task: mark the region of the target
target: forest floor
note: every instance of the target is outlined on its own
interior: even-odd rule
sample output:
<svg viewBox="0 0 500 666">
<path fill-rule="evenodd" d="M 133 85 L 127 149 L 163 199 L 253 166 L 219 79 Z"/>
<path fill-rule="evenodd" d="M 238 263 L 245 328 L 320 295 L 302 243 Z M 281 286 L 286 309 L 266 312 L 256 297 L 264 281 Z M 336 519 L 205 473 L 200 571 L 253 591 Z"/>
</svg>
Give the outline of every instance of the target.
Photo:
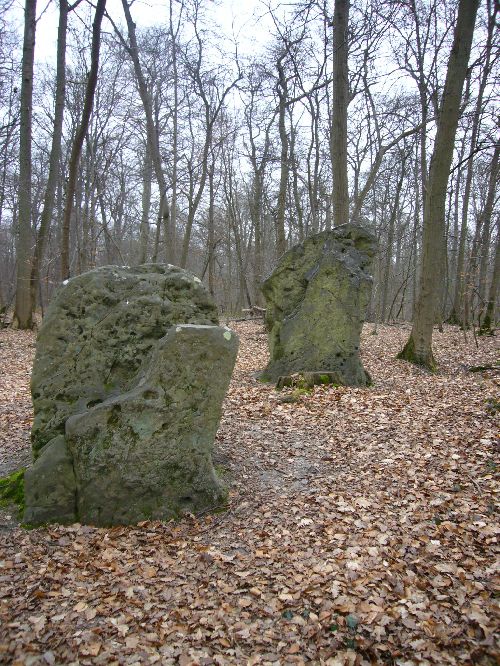
<svg viewBox="0 0 500 666">
<path fill-rule="evenodd" d="M 255 380 L 253 373 L 267 363 L 266 336 L 260 323 L 234 323 L 242 343 L 217 439 L 216 464 L 225 468 L 230 490 L 230 509 L 214 516 L 189 516 L 178 522 L 145 523 L 133 528 L 100 529 L 77 525 L 25 531 L 4 515 L 0 532 L 0 662 L 19 664 L 177 664 L 181 666 L 218 664 L 326 664 L 330 666 L 360 664 L 496 664 L 499 657 L 494 581 L 499 529 L 494 496 L 498 488 L 498 444 L 494 410 L 499 398 L 499 378 L 495 371 L 470 373 L 469 366 L 495 363 L 499 354 L 495 338 L 474 340 L 451 327 L 435 334 L 435 350 L 441 371 L 434 376 L 394 358 L 409 334 L 407 326 L 381 326 L 376 336 L 371 325 L 365 326 L 362 343 L 364 363 L 375 381 L 370 388 L 317 388 L 310 394 L 292 396 L 292 388 L 279 393 Z M 34 348 L 33 334 L 0 330 L 0 474 L 10 471 L 28 458 L 31 411 L 28 383 Z"/>
</svg>

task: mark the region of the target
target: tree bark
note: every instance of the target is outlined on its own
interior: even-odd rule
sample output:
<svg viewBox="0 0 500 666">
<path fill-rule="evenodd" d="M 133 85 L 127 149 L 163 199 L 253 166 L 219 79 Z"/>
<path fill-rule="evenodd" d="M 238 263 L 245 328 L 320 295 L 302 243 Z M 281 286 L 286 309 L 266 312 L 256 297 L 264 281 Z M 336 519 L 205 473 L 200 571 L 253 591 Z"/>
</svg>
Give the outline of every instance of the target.
<svg viewBox="0 0 500 666">
<path fill-rule="evenodd" d="M 66 43 L 69 7 L 66 0 L 59 0 L 59 17 L 57 47 L 56 81 L 54 119 L 51 149 L 49 160 L 49 169 L 43 208 L 32 261 L 30 291 L 31 307 L 33 312 L 36 306 L 40 274 L 40 268 L 43 258 L 54 207 L 56 189 L 60 166 L 63 123 L 66 87 Z"/>
<path fill-rule="evenodd" d="M 480 335 L 494 335 L 496 323 L 495 320 L 495 314 L 500 286 L 500 223 L 497 226 L 497 234 L 496 247 L 492 279 L 490 284 L 489 293 L 484 316 L 482 320 L 479 332 Z"/>
<path fill-rule="evenodd" d="M 348 65 L 348 42 L 349 0 L 335 0 L 333 35 L 333 83 L 331 140 L 332 168 L 332 183 L 333 187 L 332 198 L 333 221 L 334 227 L 349 222 L 349 200 L 347 170 L 347 110 L 349 98 Z"/>
<path fill-rule="evenodd" d="M 149 218 L 151 205 L 152 163 L 149 142 L 146 141 L 143 169 L 142 211 L 141 219 L 138 262 L 139 265 L 145 263 L 147 259 L 147 253 L 149 237 Z"/>
<path fill-rule="evenodd" d="M 409 339 L 398 357 L 423 366 L 431 370 L 436 368 L 432 350 L 432 335 L 440 287 L 443 279 L 445 262 L 445 213 L 446 193 L 453 153 L 456 131 L 460 114 L 460 105 L 464 81 L 466 76 L 479 0 L 460 0 L 453 43 L 448 63 L 446 78 L 437 126 L 437 130 L 433 154 L 431 159 L 424 212 L 422 269 L 413 325 Z"/>
<path fill-rule="evenodd" d="M 132 59 L 138 89 L 145 115 L 146 121 L 147 139 L 157 182 L 160 192 L 160 217 L 158 221 L 157 236 L 153 257 L 157 257 L 160 229 L 163 223 L 164 229 L 170 229 L 170 212 L 167 200 L 167 189 L 159 145 L 158 132 L 153 115 L 153 105 L 150 93 L 149 93 L 140 62 L 135 27 L 127 0 L 121 0 L 126 20 L 130 44 L 127 44 L 118 29 L 114 25 L 115 31 Z M 167 256 L 171 256 L 173 239 L 165 238 Z"/>
<path fill-rule="evenodd" d="M 19 209 L 18 226 L 19 230 L 16 249 L 17 264 L 16 294 L 13 326 L 22 329 L 29 329 L 33 326 L 30 293 L 31 260 L 32 244 L 32 230 L 31 215 L 32 211 L 31 192 L 31 147 L 32 113 L 33 79 L 36 24 L 36 0 L 26 0 L 25 9 L 23 50 L 20 119 L 19 176 L 19 190 L 18 205 Z"/>
<path fill-rule="evenodd" d="M 491 67 L 491 57 L 493 38 L 496 25 L 496 14 L 498 10 L 495 3 L 494 13 L 489 15 L 487 40 L 485 51 L 485 61 L 480 83 L 473 120 L 470 143 L 470 151 L 467 163 L 465 187 L 462 199 L 462 211 L 459 244 L 455 280 L 454 296 L 452 310 L 448 322 L 466 327 L 470 323 L 464 320 L 465 296 L 467 287 L 465 277 L 466 272 L 465 259 L 465 251 L 468 223 L 468 214 L 472 185 L 474 161 L 473 157 L 478 139 L 481 119 L 483 112 L 483 99 Z"/>
<path fill-rule="evenodd" d="M 278 259 L 286 250 L 285 216 L 286 210 L 286 202 L 289 172 L 289 144 L 288 133 L 286 127 L 286 115 L 288 91 L 288 86 L 284 66 L 285 52 L 277 59 L 278 79 L 278 84 L 277 88 L 278 96 L 278 125 L 281 148 L 280 159 L 280 178 L 277 209 L 275 219 L 276 253 Z"/>
</svg>

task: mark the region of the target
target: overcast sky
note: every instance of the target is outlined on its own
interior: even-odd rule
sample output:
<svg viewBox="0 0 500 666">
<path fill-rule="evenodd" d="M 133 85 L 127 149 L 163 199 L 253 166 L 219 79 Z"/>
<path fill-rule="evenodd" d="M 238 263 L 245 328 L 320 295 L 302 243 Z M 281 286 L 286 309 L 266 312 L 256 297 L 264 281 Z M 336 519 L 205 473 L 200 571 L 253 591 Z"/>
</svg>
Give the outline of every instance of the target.
<svg viewBox="0 0 500 666">
<path fill-rule="evenodd" d="M 259 0 L 218 0 L 216 4 L 207 0 L 204 9 L 210 9 L 214 20 L 228 37 L 236 35 L 240 53 L 253 53 L 268 40 L 271 23 L 266 17 L 266 9 Z M 58 3 L 54 0 L 38 0 L 37 13 L 36 58 L 38 62 L 55 62 L 58 15 Z M 144 27 L 167 22 L 168 17 L 168 4 L 166 0 L 136 0 L 132 7 L 133 18 L 137 25 Z M 107 0 L 107 10 L 116 22 L 123 22 L 123 12 L 121 0 Z M 24 4 L 23 0 L 16 0 L 15 18 L 20 34 L 22 34 Z M 106 30 L 110 29 L 109 23 L 104 22 L 102 27 Z"/>
</svg>

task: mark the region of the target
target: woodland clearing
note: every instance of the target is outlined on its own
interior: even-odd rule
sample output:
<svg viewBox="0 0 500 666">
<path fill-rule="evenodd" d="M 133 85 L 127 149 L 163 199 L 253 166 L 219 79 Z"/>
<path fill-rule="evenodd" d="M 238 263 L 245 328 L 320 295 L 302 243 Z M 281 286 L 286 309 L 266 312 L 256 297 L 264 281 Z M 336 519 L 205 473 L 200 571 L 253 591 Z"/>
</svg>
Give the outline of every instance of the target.
<svg viewBox="0 0 500 666">
<path fill-rule="evenodd" d="M 362 358 L 375 383 L 370 388 L 317 387 L 310 393 L 287 388 L 280 392 L 255 380 L 254 372 L 267 364 L 266 333 L 259 322 L 230 323 L 241 338 L 239 358 L 224 407 L 215 458 L 230 487 L 229 507 L 215 515 L 187 516 L 180 521 L 107 529 L 76 525 L 24 530 L 3 510 L 0 537 L 0 662 L 19 664 L 305 664 L 494 664 L 499 657 L 494 582 L 499 529 L 495 500 L 498 489 L 498 372 L 469 372 L 471 366 L 496 364 L 498 352 L 495 338 L 479 338 L 477 343 L 453 326 L 435 333 L 435 350 L 440 372 L 434 375 L 394 358 L 408 337 L 408 325 L 380 326 L 375 336 L 371 324 L 365 326 L 362 338 Z M 0 474 L 6 474 L 29 460 L 30 399 L 29 377 L 34 350 L 33 333 L 7 330 L 0 331 Z"/>
</svg>

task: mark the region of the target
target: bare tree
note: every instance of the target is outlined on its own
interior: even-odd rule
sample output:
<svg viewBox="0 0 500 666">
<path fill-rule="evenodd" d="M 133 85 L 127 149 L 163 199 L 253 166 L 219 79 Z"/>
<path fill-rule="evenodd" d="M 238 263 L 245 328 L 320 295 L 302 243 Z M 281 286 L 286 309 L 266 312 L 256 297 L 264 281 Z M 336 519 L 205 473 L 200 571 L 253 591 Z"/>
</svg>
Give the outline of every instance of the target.
<svg viewBox="0 0 500 666">
<path fill-rule="evenodd" d="M 22 72 L 20 130 L 19 167 L 19 229 L 17 247 L 17 269 L 16 296 L 13 326 L 22 329 L 28 329 L 32 327 L 32 313 L 30 295 L 31 258 L 32 248 L 32 221 L 31 180 L 32 176 L 31 161 L 32 105 L 34 60 L 36 21 L 36 0 L 26 0 L 25 9 Z"/>
<path fill-rule="evenodd" d="M 97 0 L 92 33 L 91 60 L 90 68 L 86 86 L 84 104 L 80 125 L 77 129 L 72 148 L 69 164 L 69 170 L 62 230 L 61 265 L 61 275 L 63 280 L 67 279 L 70 275 L 70 229 L 76 186 L 78 167 L 82 148 L 89 124 L 93 106 L 98 74 L 100 45 L 101 41 L 101 25 L 107 0 Z"/>
<path fill-rule="evenodd" d="M 422 269 L 413 325 L 409 339 L 398 357 L 434 370 L 436 366 L 432 351 L 432 335 L 438 301 L 438 285 L 442 285 L 445 262 L 445 215 L 446 193 L 460 111 L 462 92 L 467 70 L 479 0 L 460 0 L 459 4 L 453 44 L 448 63 L 447 74 L 440 107 L 434 149 L 431 161 L 424 210 Z"/>
<path fill-rule="evenodd" d="M 195 37 L 195 49 L 194 58 L 186 54 L 186 65 L 188 74 L 193 83 L 193 87 L 202 104 L 204 135 L 199 164 L 199 179 L 189 198 L 188 214 L 182 247 L 180 266 L 186 268 L 193 224 L 206 185 L 209 166 L 209 155 L 212 145 L 215 125 L 221 113 L 228 95 L 242 78 L 242 74 L 238 66 L 238 71 L 234 79 L 230 83 L 225 82 L 221 71 L 207 73 L 203 71 L 205 46 L 199 24 L 199 11 L 200 5 L 198 1 L 194 5 L 193 26 Z M 223 85 L 217 85 L 220 78 Z"/>
<path fill-rule="evenodd" d="M 59 19 L 57 45 L 56 70 L 56 81 L 53 128 L 48 174 L 42 213 L 36 239 L 35 249 L 32 260 L 30 294 L 32 312 L 35 309 L 39 284 L 40 268 L 44 254 L 49 229 L 54 209 L 56 189 L 60 168 L 62 136 L 63 132 L 63 123 L 66 89 L 66 48 L 68 21 L 68 15 L 82 0 L 78 0 L 71 8 L 66 0 L 59 0 Z"/>
<path fill-rule="evenodd" d="M 333 221 L 334 227 L 349 222 L 349 199 L 347 169 L 347 110 L 349 98 L 348 61 L 348 33 L 350 0 L 335 0 L 333 24 L 333 80 L 331 145 L 332 163 L 332 201 Z"/>
<path fill-rule="evenodd" d="M 500 220 L 497 220 L 497 233 L 494 260 L 493 272 L 489 289 L 488 297 L 484 314 L 479 331 L 480 335 L 494 335 L 496 326 L 495 317 L 495 310 L 497 306 L 498 296 L 500 289 Z"/>
<path fill-rule="evenodd" d="M 469 154 L 465 160 L 466 170 L 465 185 L 462 200 L 462 208 L 455 279 L 455 284 L 452 310 L 449 317 L 449 323 L 462 324 L 465 328 L 468 324 L 464 317 L 465 293 L 467 286 L 465 282 L 466 241 L 467 233 L 469 206 L 473 176 L 474 158 L 478 141 L 482 115 L 484 111 L 484 97 L 489 77 L 495 58 L 493 52 L 493 44 L 496 27 L 496 18 L 500 9 L 499 5 L 488 0 L 488 15 L 487 38 L 484 53 L 484 62 L 473 117 L 469 148 Z"/>
</svg>

